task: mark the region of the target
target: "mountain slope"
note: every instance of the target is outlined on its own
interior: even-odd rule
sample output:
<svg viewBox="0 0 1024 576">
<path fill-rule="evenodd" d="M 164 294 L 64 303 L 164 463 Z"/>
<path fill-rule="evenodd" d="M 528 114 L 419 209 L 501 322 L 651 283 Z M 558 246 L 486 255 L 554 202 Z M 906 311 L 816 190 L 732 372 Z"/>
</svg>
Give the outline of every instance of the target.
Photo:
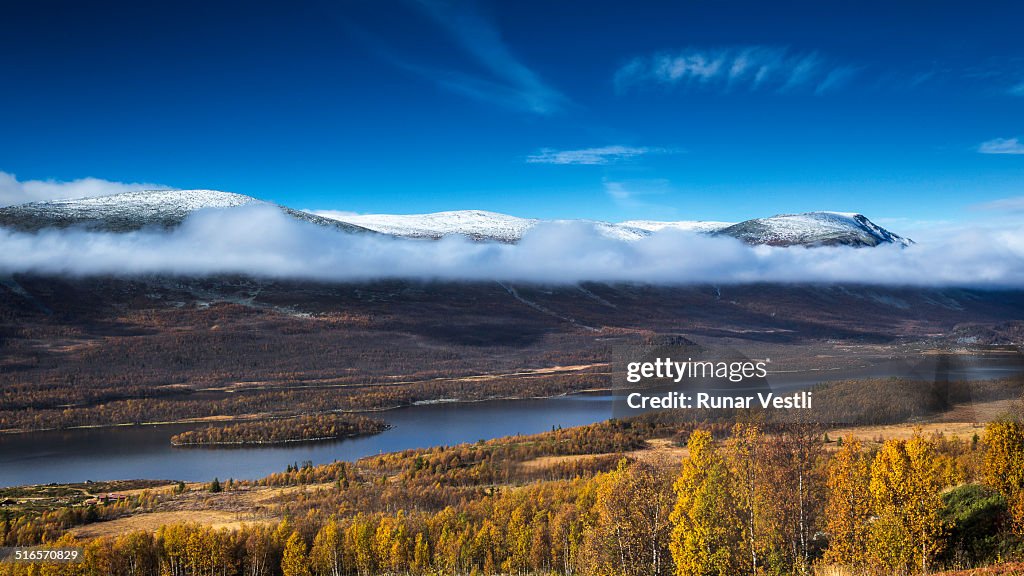
<svg viewBox="0 0 1024 576">
<path fill-rule="evenodd" d="M 382 233 L 403 237 L 437 239 L 450 235 L 461 235 L 480 241 L 518 242 L 526 232 L 544 222 L 579 222 L 591 225 L 603 236 L 616 240 L 633 241 L 646 237 L 655 231 L 665 228 L 675 228 L 683 230 L 700 232 L 716 230 L 729 225 L 729 223 L 712 222 L 666 222 L 632 221 L 619 223 L 585 220 L 545 220 L 517 217 L 493 212 L 474 210 L 462 210 L 422 214 L 400 215 L 376 214 L 344 214 L 324 211 L 316 214 L 367 228 Z"/>
<path fill-rule="evenodd" d="M 131 192 L 105 196 L 37 202 L 0 208 L 0 226 L 22 231 L 34 232 L 46 228 L 66 228 L 72 226 L 82 226 L 90 229 L 115 232 L 125 232 L 148 227 L 172 228 L 180 224 L 189 215 L 197 210 L 211 208 L 231 208 L 255 204 L 275 206 L 294 218 L 319 225 L 350 231 L 368 231 L 359 227 L 269 203 L 245 195 L 211 190 L 155 190 Z"/>
<path fill-rule="evenodd" d="M 639 220 L 616 223 L 583 220 L 577 221 L 592 225 L 604 236 L 618 240 L 631 241 L 639 240 L 659 231 L 670 229 L 733 237 L 753 245 L 791 246 L 795 245 L 814 246 L 843 245 L 865 247 L 891 243 L 907 245 L 912 242 L 878 226 L 862 215 L 833 212 L 814 212 L 805 214 L 783 215 L 744 221 L 737 224 L 714 221 L 653 221 Z M 460 235 L 482 241 L 490 240 L 511 243 L 519 241 L 526 232 L 546 221 L 535 219 L 520 218 L 493 212 L 466 210 L 410 215 L 391 215 L 383 214 L 361 215 L 323 212 L 319 214 L 383 233 L 402 237 L 438 239 L 450 235 Z"/>
<path fill-rule="evenodd" d="M 749 220 L 718 230 L 713 234 L 733 237 L 753 245 L 788 246 L 800 245 L 807 246 L 829 246 L 842 245 L 858 247 L 871 247 L 883 244 L 896 244 L 905 246 L 914 243 L 875 224 L 861 214 L 832 212 L 811 212 L 800 214 L 789 214 Z"/>
<path fill-rule="evenodd" d="M 331 217 L 343 222 L 360 226 L 381 233 L 410 238 L 438 239 L 448 235 L 462 235 L 477 240 L 495 240 L 503 242 L 517 242 L 526 231 L 536 226 L 539 220 L 523 218 L 493 212 L 474 210 L 461 210 L 426 214 L 404 215 L 370 214 L 335 215 L 327 212 L 319 214 Z"/>
<path fill-rule="evenodd" d="M 299 211 L 239 194 L 210 190 L 157 190 L 132 192 L 106 196 L 39 202 L 0 208 L 0 226 L 25 231 L 78 226 L 101 231 L 124 232 L 150 227 L 171 228 L 178 226 L 192 213 L 201 209 L 215 208 L 226 209 L 255 204 L 273 206 L 296 219 L 349 232 L 375 232 L 404 238 L 437 239 L 452 235 L 464 236 L 477 241 L 519 242 L 526 232 L 544 223 L 579 223 L 590 226 L 605 237 L 622 241 L 637 241 L 663 230 L 675 230 L 732 237 L 753 245 L 790 246 L 825 246 L 840 245 L 867 247 L 883 244 L 909 245 L 913 242 L 875 224 L 861 214 L 826 212 L 781 215 L 744 221 L 736 224 L 712 221 L 655 221 L 637 220 L 618 223 L 584 220 L 562 220 L 548 221 L 477 210 L 467 210 L 408 215 L 366 214 L 362 215 L 327 211 L 315 213 Z"/>
</svg>

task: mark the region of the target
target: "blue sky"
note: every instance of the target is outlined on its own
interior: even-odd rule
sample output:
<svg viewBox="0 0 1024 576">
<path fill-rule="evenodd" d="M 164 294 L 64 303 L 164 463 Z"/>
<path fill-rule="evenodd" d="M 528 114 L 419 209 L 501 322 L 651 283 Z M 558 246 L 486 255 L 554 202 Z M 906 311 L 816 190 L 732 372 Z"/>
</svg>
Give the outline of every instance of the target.
<svg viewBox="0 0 1024 576">
<path fill-rule="evenodd" d="M 407 213 L 474 208 L 545 218 L 732 220 L 817 209 L 860 211 L 901 231 L 931 223 L 983 218 L 1024 210 L 1024 43 L 1019 42 L 1024 7 L 1012 2 L 773 2 L 720 0 L 693 2 L 462 2 L 377 0 L 291 3 L 145 2 L 40 2 L 5 3 L 0 38 L 0 169 L 24 181 L 93 177 L 118 182 L 153 182 L 181 188 L 214 188 L 244 193 L 299 208 Z"/>
</svg>

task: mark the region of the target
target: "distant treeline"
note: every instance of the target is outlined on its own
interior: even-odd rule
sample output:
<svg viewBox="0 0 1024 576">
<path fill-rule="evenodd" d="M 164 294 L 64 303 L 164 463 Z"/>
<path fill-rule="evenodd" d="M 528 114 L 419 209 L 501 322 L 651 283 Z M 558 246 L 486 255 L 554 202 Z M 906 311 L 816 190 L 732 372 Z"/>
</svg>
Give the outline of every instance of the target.
<svg viewBox="0 0 1024 576">
<path fill-rule="evenodd" d="M 271 444 L 291 442 L 336 439 L 377 434 L 389 428 L 387 422 L 362 416 L 335 414 L 321 414 L 264 421 L 245 422 L 223 426 L 212 426 L 188 431 L 172 436 L 171 443 L 176 446 L 190 446 L 236 444 Z"/>
</svg>

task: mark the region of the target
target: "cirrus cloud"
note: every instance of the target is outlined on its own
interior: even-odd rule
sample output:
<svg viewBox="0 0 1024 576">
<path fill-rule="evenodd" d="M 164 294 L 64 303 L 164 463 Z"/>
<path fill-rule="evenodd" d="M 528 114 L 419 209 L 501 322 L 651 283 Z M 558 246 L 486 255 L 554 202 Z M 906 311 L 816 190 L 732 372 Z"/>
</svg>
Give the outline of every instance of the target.
<svg viewBox="0 0 1024 576">
<path fill-rule="evenodd" d="M 654 154 L 666 154 L 677 153 L 677 150 L 666 148 L 626 146 L 618 145 L 571 150 L 560 150 L 548 148 L 541 149 L 538 153 L 528 156 L 525 162 L 529 163 L 567 165 L 604 165 L 631 159 L 645 155 Z"/>
<path fill-rule="evenodd" d="M 635 58 L 624 65 L 616 72 L 614 79 L 617 90 L 622 92 L 634 87 L 653 84 L 688 89 L 714 88 L 724 90 L 792 92 L 802 90 L 818 94 L 839 88 L 849 82 L 856 73 L 856 67 L 837 64 L 816 52 L 801 52 L 773 46 L 740 46 L 720 48 L 691 48 L 676 52 L 666 52 Z"/>
</svg>

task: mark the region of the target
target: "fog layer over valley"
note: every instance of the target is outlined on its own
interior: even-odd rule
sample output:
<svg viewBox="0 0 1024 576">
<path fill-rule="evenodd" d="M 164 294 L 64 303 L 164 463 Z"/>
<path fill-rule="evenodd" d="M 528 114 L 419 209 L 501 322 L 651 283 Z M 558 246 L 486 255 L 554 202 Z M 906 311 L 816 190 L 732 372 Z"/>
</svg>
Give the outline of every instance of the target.
<svg viewBox="0 0 1024 576">
<path fill-rule="evenodd" d="M 607 237 L 590 222 L 543 222 L 525 232 L 517 243 L 480 242 L 453 235 L 436 240 L 408 239 L 373 233 L 352 233 L 296 219 L 272 205 L 252 204 L 226 209 L 203 209 L 190 214 L 180 226 L 169 230 L 152 228 L 116 233 L 76 227 L 25 232 L 0 229 L 0 272 L 82 275 L 121 275 L 162 274 L 187 275 L 245 274 L 257 277 L 352 281 L 377 279 L 504 280 L 568 283 L 595 281 L 666 283 L 825 282 L 936 286 L 956 286 L 1024 287 L 1024 229 L 963 230 L 930 242 L 906 245 L 888 243 L 863 249 L 846 246 L 793 247 L 751 246 L 731 237 L 701 234 L 667 227 L 630 243 Z"/>
</svg>

